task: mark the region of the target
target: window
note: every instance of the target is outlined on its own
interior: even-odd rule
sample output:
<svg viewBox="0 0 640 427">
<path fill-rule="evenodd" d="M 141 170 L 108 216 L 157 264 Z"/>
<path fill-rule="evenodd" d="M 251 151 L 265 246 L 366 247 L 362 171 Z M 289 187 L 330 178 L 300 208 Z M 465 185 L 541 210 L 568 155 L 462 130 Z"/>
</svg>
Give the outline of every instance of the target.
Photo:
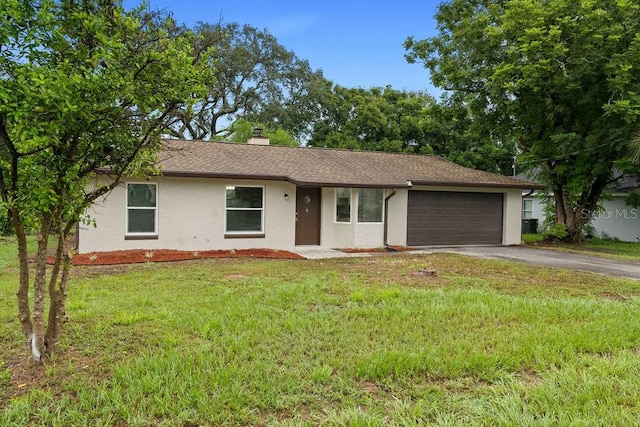
<svg viewBox="0 0 640 427">
<path fill-rule="evenodd" d="M 263 227 L 264 187 L 233 186 L 226 186 L 226 232 L 233 233 L 263 233 Z"/>
<path fill-rule="evenodd" d="M 351 221 L 350 215 L 351 211 L 351 189 L 347 188 L 336 188 L 336 222 L 343 222 L 347 223 Z"/>
<path fill-rule="evenodd" d="M 157 184 L 153 183 L 127 183 L 127 234 L 134 235 L 152 235 L 157 234 Z"/>
<path fill-rule="evenodd" d="M 523 207 L 522 218 L 525 219 L 532 219 L 533 217 L 533 200 L 527 199 L 523 199 Z"/>
<path fill-rule="evenodd" d="M 382 222 L 383 200 L 383 189 L 359 189 L 358 194 L 358 222 Z"/>
</svg>

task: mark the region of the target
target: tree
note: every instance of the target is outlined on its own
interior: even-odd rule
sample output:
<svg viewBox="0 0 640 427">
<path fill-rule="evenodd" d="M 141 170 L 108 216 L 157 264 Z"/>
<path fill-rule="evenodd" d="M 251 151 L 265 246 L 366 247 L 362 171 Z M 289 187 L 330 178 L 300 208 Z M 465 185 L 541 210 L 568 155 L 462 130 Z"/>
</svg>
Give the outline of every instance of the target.
<svg viewBox="0 0 640 427">
<path fill-rule="evenodd" d="M 199 91 L 199 80 L 207 70 L 196 70 L 189 34 L 181 34 L 171 19 L 163 14 L 147 12 L 145 6 L 126 12 L 119 0 L 41 1 L 5 1 L 0 4 L 0 188 L 3 206 L 7 209 L 16 235 L 19 261 L 18 315 L 33 360 L 43 362 L 55 352 L 66 317 L 65 306 L 71 256 L 67 238 L 92 202 L 117 186 L 122 176 L 141 171 L 152 163 L 160 142 L 159 135 L 172 111 Z M 27 250 L 27 232 L 35 230 L 37 238 L 37 253 L 31 271 Z M 104 185 L 88 186 L 89 180 L 98 171 L 106 169 L 111 179 Z M 58 237 L 50 271 L 46 259 L 51 236 Z M 29 288 L 33 282 L 33 303 L 31 307 Z"/>
<path fill-rule="evenodd" d="M 309 145 L 325 147 L 378 151 L 419 151 L 421 146 L 425 144 L 422 121 L 432 100 L 430 96 L 420 93 L 395 91 L 392 87 L 364 89 L 335 86 L 327 97 L 322 101 L 323 112 L 315 122 Z"/>
<path fill-rule="evenodd" d="M 615 172 L 628 163 L 625 159 L 629 156 L 628 141 L 638 127 L 640 112 L 640 35 L 640 7 L 636 2 L 624 0 L 605 0 L 576 2 L 572 0 L 481 0 L 475 1 L 453 0 L 441 5 L 436 16 L 439 32 L 437 36 L 423 40 L 408 39 L 405 44 L 408 61 L 422 61 L 430 71 L 434 84 L 447 90 L 472 112 L 474 121 L 499 140 L 515 139 L 525 162 L 540 169 L 540 179 L 549 185 L 554 197 L 555 220 L 566 227 L 569 241 L 580 241 L 582 228 L 596 209 L 601 195 L 618 176 Z"/>
<path fill-rule="evenodd" d="M 423 120 L 428 146 L 423 148 L 422 151 L 439 155 L 461 165 L 500 174 L 509 175 L 513 174 L 513 157 L 516 152 L 516 144 L 512 138 L 501 139 L 479 123 L 474 117 L 473 113 L 465 104 L 457 102 L 455 98 L 444 96 L 440 101 L 431 105 Z"/>
<path fill-rule="evenodd" d="M 498 140 L 476 124 L 469 109 L 448 97 L 438 102 L 430 96 L 422 93 L 399 91 L 390 87 L 365 89 L 336 86 L 323 104 L 325 112 L 315 125 L 309 145 L 362 150 L 408 152 L 439 155 L 464 166 L 500 173 L 510 174 L 512 170 L 512 160 L 515 150 L 513 140 Z"/>
<path fill-rule="evenodd" d="M 312 71 L 307 61 L 300 60 L 291 52 L 287 50 L 270 34 L 247 25 L 241 26 L 236 23 L 226 24 L 215 24 L 199 23 L 194 30 L 197 44 L 215 45 L 217 53 L 211 60 L 211 66 L 215 68 L 215 78 L 208 82 L 208 94 L 205 100 L 177 112 L 170 134 L 181 139 L 196 139 L 227 138 L 232 132 L 231 124 L 241 118 L 283 128 L 299 139 L 308 131 L 309 121 L 317 116 L 317 94 L 323 90 L 326 82 L 320 71 Z"/>
<path fill-rule="evenodd" d="M 266 128 L 262 123 L 253 123 L 245 119 L 240 119 L 232 124 L 232 132 L 228 139 L 231 142 L 247 142 L 250 138 L 254 136 L 254 132 L 258 128 L 262 129 L 262 134 L 270 140 L 269 142 L 271 145 L 298 146 L 300 145 L 290 133 L 281 128 L 274 129 Z"/>
</svg>

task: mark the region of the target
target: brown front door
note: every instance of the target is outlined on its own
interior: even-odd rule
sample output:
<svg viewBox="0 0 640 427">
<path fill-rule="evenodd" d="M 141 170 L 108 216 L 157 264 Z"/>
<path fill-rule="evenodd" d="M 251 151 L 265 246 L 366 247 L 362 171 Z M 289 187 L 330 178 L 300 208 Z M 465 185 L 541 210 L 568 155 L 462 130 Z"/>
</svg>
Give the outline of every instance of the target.
<svg viewBox="0 0 640 427">
<path fill-rule="evenodd" d="M 304 188 L 298 187 L 296 193 L 296 230 L 295 245 L 320 245 L 320 226 L 321 188 Z"/>
</svg>

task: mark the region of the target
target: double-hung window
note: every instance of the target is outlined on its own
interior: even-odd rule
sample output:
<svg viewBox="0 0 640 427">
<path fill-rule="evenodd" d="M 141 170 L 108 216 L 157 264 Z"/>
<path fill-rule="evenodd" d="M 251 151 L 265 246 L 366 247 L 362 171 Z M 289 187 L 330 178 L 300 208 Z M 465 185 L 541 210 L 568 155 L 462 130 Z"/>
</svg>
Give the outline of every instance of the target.
<svg viewBox="0 0 640 427">
<path fill-rule="evenodd" d="M 533 200 L 529 199 L 523 199 L 523 207 L 522 218 L 525 219 L 529 219 L 533 218 Z"/>
<path fill-rule="evenodd" d="M 262 234 L 264 231 L 264 187 L 242 186 L 232 186 L 230 185 L 226 187 L 226 224 L 225 232 L 232 234 Z"/>
<path fill-rule="evenodd" d="M 348 223 L 351 222 L 351 188 L 336 188 L 336 222 Z"/>
<path fill-rule="evenodd" d="M 127 199 L 126 234 L 132 236 L 140 235 L 138 236 L 157 235 L 157 216 L 158 212 L 157 205 L 157 183 L 127 183 Z"/>
<path fill-rule="evenodd" d="M 383 212 L 383 189 L 367 188 L 362 188 L 358 190 L 358 222 L 363 223 L 377 223 L 382 222 Z"/>
</svg>

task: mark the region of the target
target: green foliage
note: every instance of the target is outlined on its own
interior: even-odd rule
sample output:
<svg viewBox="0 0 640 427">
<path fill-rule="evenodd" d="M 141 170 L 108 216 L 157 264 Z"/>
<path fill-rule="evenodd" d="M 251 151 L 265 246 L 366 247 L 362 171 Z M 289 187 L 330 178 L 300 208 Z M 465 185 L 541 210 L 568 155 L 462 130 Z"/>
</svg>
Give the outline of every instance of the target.
<svg viewBox="0 0 640 427">
<path fill-rule="evenodd" d="M 13 227 L 9 218 L 6 210 L 0 210 L 0 236 L 8 236 L 12 234 L 13 234 Z"/>
<path fill-rule="evenodd" d="M 169 131 L 173 136 L 185 139 L 228 139 L 234 131 L 230 125 L 239 119 L 246 119 L 252 122 L 264 123 L 266 128 L 283 129 L 295 138 L 300 140 L 308 131 L 310 122 L 319 115 L 318 102 L 327 84 L 321 71 L 313 71 L 308 62 L 298 58 L 279 43 L 275 37 L 265 30 L 260 30 L 248 25 L 199 23 L 193 30 L 195 46 L 209 45 L 216 49 L 210 60 L 211 72 L 215 78 L 200 80 L 207 84 L 207 94 L 204 99 L 188 107 L 176 111 L 174 115 L 175 120 Z"/>
<path fill-rule="evenodd" d="M 636 191 L 632 191 L 627 197 L 625 201 L 627 205 L 636 208 L 636 209 L 640 207 L 640 192 Z"/>
<path fill-rule="evenodd" d="M 315 123 L 309 144 L 313 146 L 375 151 L 402 152 L 439 155 L 464 166 L 505 174 L 511 174 L 515 146 L 514 139 L 497 140 L 487 131 L 476 125 L 468 108 L 456 104 L 449 99 L 444 99 L 438 103 L 428 95 L 394 90 L 390 87 L 369 89 L 355 88 L 351 89 L 337 86 L 332 89 L 331 97 L 324 101 L 325 114 Z"/>
<path fill-rule="evenodd" d="M 192 64 L 191 48 L 186 38 L 181 36 L 170 18 L 148 14 L 144 8 L 126 12 L 118 2 L 106 8 L 92 2 L 67 7 L 63 4 L 45 2 L 34 8 L 22 3 L 4 2 L 1 11 L 0 39 L 7 48 L 2 50 L 3 84 L 0 88 L 0 150 L 6 191 L 10 191 L 9 179 L 13 179 L 20 187 L 14 195 L 4 194 L 12 204 L 20 207 L 21 219 L 31 226 L 37 226 L 41 213 L 52 212 L 60 202 L 65 205 L 64 217 L 76 219 L 86 206 L 84 192 L 88 176 L 97 168 L 110 167 L 115 174 L 128 173 L 141 151 L 157 149 L 158 132 L 166 122 L 166 112 L 200 90 L 199 76 Z M 11 161 L 19 162 L 18 176 L 11 176 Z"/>
<path fill-rule="evenodd" d="M 551 242 L 560 242 L 564 241 L 568 237 L 568 233 L 566 225 L 562 223 L 556 223 L 548 228 L 543 232 L 543 237 L 544 241 Z"/>
<path fill-rule="evenodd" d="M 269 138 L 271 146 L 272 145 L 298 146 L 299 144 L 289 132 L 279 127 L 274 130 L 267 127 L 260 123 L 251 122 L 246 119 L 239 119 L 232 124 L 231 128 L 232 134 L 228 137 L 228 141 L 233 142 L 246 142 L 254 135 L 254 129 L 259 128 L 263 129 L 262 134 L 265 137 Z"/>
<path fill-rule="evenodd" d="M 406 45 L 409 61 L 424 61 L 435 84 L 450 91 L 451 99 L 469 109 L 475 123 L 496 141 L 517 141 L 523 163 L 539 171 L 538 178 L 546 183 L 562 203 L 556 203 L 556 217 L 569 226 L 569 237 L 578 239 L 583 225 L 583 212 L 591 213 L 597 208 L 598 200 L 611 181 L 613 169 L 630 162 L 623 161 L 630 157 L 629 143 L 637 129 L 640 115 L 640 76 L 634 70 L 640 69 L 640 5 L 631 1 L 576 2 L 572 0 L 551 0 L 513 1 L 483 0 L 476 2 L 454 0 L 441 4 L 436 17 L 440 31 L 437 36 L 423 40 L 407 39 Z"/>
<path fill-rule="evenodd" d="M 425 94 L 397 91 L 390 87 L 365 89 L 335 86 L 331 92 L 330 97 L 323 102 L 325 110 L 321 120 L 315 123 L 309 144 L 313 146 L 376 151 L 419 151 L 420 147 L 429 143 L 425 137 L 425 130 L 421 121 L 433 99 Z"/>
<path fill-rule="evenodd" d="M 483 127 L 481 121 L 475 120 L 474 113 L 468 106 L 458 103 L 455 98 L 446 95 L 441 98 L 440 102 L 431 106 L 424 119 L 428 137 L 434 153 L 462 165 L 505 175 L 511 175 L 513 171 L 513 158 L 517 150 L 514 138 L 498 136 L 491 128 Z"/>
<path fill-rule="evenodd" d="M 0 2 L 0 64 L 2 84 L 0 88 L 0 194 L 3 204 L 13 218 L 21 262 L 18 295 L 18 310 L 24 335 L 33 339 L 32 356 L 38 362 L 53 355 L 66 316 L 64 305 L 69 264 L 63 261 L 68 255 L 67 238 L 92 202 L 113 189 L 124 175 L 142 175 L 152 169 L 160 143 L 160 134 L 168 126 L 172 111 L 197 99 L 204 90 L 201 80 L 213 79 L 210 67 L 201 67 L 196 57 L 205 62 L 210 52 L 207 45 L 194 47 L 192 37 L 177 26 L 169 15 L 151 12 L 144 5 L 132 10 L 125 10 L 120 0 L 110 1 L 88 0 L 83 2 L 49 1 L 28 2 L 12 1 Z M 39 239 L 33 275 L 29 270 L 26 247 L 26 232 L 36 228 Z M 51 235 L 57 236 L 56 258 L 51 277 L 47 277 L 46 259 Z M 89 182 L 98 173 L 104 174 L 109 171 L 107 180 Z M 29 298 L 29 279 L 33 280 L 33 298 Z"/>
<path fill-rule="evenodd" d="M 522 234 L 522 242 L 526 244 L 538 243 L 543 241 L 543 237 L 542 234 Z"/>
</svg>

